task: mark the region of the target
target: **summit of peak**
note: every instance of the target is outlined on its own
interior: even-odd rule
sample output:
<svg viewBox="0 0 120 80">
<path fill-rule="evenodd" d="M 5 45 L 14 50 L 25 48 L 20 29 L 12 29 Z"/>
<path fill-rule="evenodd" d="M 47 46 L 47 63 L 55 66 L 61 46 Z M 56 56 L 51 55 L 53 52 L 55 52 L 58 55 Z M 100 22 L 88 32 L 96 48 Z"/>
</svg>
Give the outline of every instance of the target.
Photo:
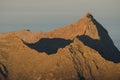
<svg viewBox="0 0 120 80">
<path fill-rule="evenodd" d="M 56 29 L 47 33 L 44 34 L 48 36 L 47 37 L 53 38 L 54 37 L 58 37 L 56 38 L 60 37 L 58 38 L 72 39 L 77 36 L 80 35 L 78 36 L 82 35 L 86 35 L 92 38 L 93 39 L 100 39 L 99 32 L 97 26 L 99 26 L 99 24 L 96 24 L 95 21 L 94 17 L 91 15 L 93 14 L 87 13 L 84 17 L 80 19 L 76 22 L 62 28 Z"/>
<path fill-rule="evenodd" d="M 88 18 L 93 18 L 93 15 L 90 13 L 88 13 L 84 16 Z"/>
</svg>

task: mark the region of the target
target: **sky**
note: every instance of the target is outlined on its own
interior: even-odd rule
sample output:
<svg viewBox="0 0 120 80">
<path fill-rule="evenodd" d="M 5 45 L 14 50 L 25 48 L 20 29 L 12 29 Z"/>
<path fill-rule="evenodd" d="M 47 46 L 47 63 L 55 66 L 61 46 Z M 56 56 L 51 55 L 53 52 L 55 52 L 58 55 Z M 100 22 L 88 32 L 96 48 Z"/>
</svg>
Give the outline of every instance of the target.
<svg viewBox="0 0 120 80">
<path fill-rule="evenodd" d="M 46 32 L 57 28 L 62 27 L 77 21 L 78 20 L 84 16 L 85 16 L 86 13 L 89 12 L 94 16 L 96 20 L 102 24 L 108 31 L 110 36 L 113 40 L 115 44 L 118 48 L 120 51 L 120 4 L 119 6 L 120 0 L 0 0 L 0 33 L 1 33 L 18 30 L 29 29 L 34 32 L 37 31 L 41 31 Z"/>
</svg>

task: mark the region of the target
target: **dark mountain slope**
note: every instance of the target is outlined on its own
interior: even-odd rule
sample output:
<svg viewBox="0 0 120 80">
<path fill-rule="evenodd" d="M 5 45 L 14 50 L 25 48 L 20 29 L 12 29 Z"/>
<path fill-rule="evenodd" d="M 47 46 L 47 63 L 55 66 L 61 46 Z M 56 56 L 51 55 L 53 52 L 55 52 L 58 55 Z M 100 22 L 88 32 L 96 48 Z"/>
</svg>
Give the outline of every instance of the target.
<svg viewBox="0 0 120 80">
<path fill-rule="evenodd" d="M 41 32 L 37 32 L 33 33 L 27 30 L 24 30 L 0 34 L 0 80 L 120 80 L 120 53 L 116 47 L 114 46 L 113 42 L 109 36 L 107 30 L 103 28 L 103 26 L 96 21 L 92 15 L 88 13 L 87 15 L 78 21 L 72 24 L 62 28 L 58 29 L 45 33 Z"/>
</svg>

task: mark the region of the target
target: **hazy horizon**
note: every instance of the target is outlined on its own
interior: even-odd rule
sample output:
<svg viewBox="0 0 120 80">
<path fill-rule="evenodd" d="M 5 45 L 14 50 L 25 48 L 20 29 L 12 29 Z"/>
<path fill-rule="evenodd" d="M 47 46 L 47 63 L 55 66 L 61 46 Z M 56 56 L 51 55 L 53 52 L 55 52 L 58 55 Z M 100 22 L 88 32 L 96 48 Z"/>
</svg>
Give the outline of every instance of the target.
<svg viewBox="0 0 120 80">
<path fill-rule="evenodd" d="M 81 18 L 86 15 L 87 12 L 89 12 L 94 16 L 96 20 L 102 24 L 104 28 L 106 28 L 113 40 L 115 44 L 119 49 L 120 51 L 120 26 L 120 12 L 119 5 L 120 1 L 118 0 L 100 0 L 98 1 L 94 0 L 90 1 L 86 0 L 76 0 L 72 1 L 66 0 L 62 0 L 58 1 L 54 0 L 16 0 L 1 0 L 0 3 L 0 33 L 8 32 L 13 31 L 27 29 L 29 29 L 34 32 L 35 31 L 44 31 L 44 32 L 48 31 L 61 27 L 63 27 L 72 23 L 75 22 Z"/>
</svg>

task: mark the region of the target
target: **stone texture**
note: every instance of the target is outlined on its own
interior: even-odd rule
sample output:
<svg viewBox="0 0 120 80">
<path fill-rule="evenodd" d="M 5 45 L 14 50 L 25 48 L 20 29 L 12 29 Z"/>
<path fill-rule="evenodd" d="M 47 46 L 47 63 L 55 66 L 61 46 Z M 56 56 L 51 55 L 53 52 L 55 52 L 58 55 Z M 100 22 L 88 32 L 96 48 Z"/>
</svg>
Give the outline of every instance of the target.
<svg viewBox="0 0 120 80">
<path fill-rule="evenodd" d="M 0 80 L 120 80 L 120 53 L 116 47 L 114 45 L 106 30 L 104 29 L 102 25 L 98 23 L 90 13 L 89 12 L 86 16 L 76 22 L 65 27 L 48 32 L 44 33 L 45 32 L 38 32 L 32 33 L 32 32 L 28 30 L 24 30 L 0 34 Z M 43 51 L 41 53 L 41 46 L 42 44 L 42 49 Z"/>
</svg>

